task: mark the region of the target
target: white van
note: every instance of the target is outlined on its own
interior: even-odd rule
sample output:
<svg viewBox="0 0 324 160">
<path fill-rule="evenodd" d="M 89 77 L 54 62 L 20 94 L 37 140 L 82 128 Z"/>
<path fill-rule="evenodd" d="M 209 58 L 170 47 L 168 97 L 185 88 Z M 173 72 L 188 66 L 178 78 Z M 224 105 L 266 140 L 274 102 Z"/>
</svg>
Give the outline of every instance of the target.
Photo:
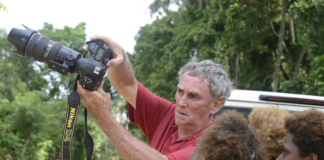
<svg viewBox="0 0 324 160">
<path fill-rule="evenodd" d="M 287 93 L 271 92 L 262 91 L 242 90 L 233 90 L 231 95 L 223 106 L 221 110 L 215 114 L 217 115 L 228 109 L 234 109 L 243 114 L 247 117 L 254 107 L 266 107 L 275 106 L 281 108 L 286 109 L 291 112 L 301 111 L 309 109 L 313 107 L 324 112 L 324 97 L 316 96 L 304 95 Z"/>
</svg>

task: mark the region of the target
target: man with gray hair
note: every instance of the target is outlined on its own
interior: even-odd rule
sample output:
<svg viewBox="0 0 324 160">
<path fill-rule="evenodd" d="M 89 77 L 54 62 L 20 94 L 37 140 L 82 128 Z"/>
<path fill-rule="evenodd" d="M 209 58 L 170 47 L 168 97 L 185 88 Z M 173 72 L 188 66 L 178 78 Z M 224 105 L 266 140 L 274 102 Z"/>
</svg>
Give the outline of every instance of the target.
<svg viewBox="0 0 324 160">
<path fill-rule="evenodd" d="M 216 113 L 221 107 L 229 96 L 232 90 L 232 83 L 220 64 L 217 64 L 210 60 L 206 60 L 199 62 L 193 60 L 187 63 L 178 73 L 179 82 L 177 86 L 177 91 L 175 95 L 176 102 L 175 104 L 155 95 L 144 87 L 141 83 L 137 82 L 133 73 L 130 63 L 124 50 L 117 44 L 107 37 L 101 36 L 93 36 L 91 40 L 102 39 L 112 50 L 115 58 L 111 60 L 106 64 L 109 68 L 107 74 L 112 86 L 129 102 L 128 115 L 131 122 L 139 126 L 149 141 L 149 146 L 134 137 L 125 130 L 115 119 L 112 113 L 110 95 L 103 91 L 102 86 L 96 91 L 90 91 L 83 89 L 78 83 L 78 91 L 85 107 L 99 126 L 109 138 L 123 159 L 142 159 L 149 160 L 153 159 L 170 160 L 188 160 L 191 152 L 197 146 L 196 141 L 205 129 L 213 123 L 212 115 Z"/>
</svg>

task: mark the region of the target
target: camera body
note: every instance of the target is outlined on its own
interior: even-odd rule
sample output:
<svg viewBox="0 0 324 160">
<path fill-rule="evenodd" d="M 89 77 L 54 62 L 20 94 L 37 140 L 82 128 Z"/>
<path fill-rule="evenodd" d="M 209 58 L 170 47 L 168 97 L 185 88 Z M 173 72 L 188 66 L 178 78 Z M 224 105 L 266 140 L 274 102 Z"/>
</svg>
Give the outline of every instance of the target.
<svg viewBox="0 0 324 160">
<path fill-rule="evenodd" d="M 112 54 L 113 56 L 111 49 L 107 46 L 103 40 L 97 39 L 99 40 L 94 40 L 86 42 L 87 45 L 88 43 L 88 49 L 92 57 L 79 59 L 79 60 L 76 67 L 78 72 L 77 74 L 81 77 L 79 81 L 83 88 L 90 90 L 97 90 L 100 85 L 108 67 L 106 67 L 106 63 L 111 59 L 112 59 Z"/>
<path fill-rule="evenodd" d="M 49 68 L 58 72 L 63 75 L 72 74 L 77 74 L 81 76 L 79 81 L 83 88 L 94 91 L 98 89 L 105 74 L 107 69 L 106 64 L 113 56 L 111 49 L 107 46 L 103 40 L 94 40 L 86 42 L 88 49 L 91 54 L 90 58 L 83 58 L 81 54 L 65 46 L 64 46 L 38 34 L 37 31 L 31 29 L 23 25 L 27 29 L 24 30 L 13 28 L 10 32 L 7 39 L 17 48 L 17 51 L 10 51 L 10 52 L 22 57 L 26 56 L 38 61 L 48 64 Z"/>
</svg>

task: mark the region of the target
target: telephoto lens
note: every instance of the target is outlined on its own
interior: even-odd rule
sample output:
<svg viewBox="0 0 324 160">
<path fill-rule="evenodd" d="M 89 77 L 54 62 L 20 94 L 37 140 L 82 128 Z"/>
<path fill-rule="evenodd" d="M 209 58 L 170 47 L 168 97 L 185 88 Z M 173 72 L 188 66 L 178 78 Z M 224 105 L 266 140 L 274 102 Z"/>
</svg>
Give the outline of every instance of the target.
<svg viewBox="0 0 324 160">
<path fill-rule="evenodd" d="M 12 43 L 17 49 L 17 51 L 10 51 L 18 56 L 25 57 L 29 57 L 37 61 L 42 62 L 48 64 L 50 68 L 59 72 L 64 75 L 68 73 L 73 73 L 78 59 L 81 57 L 80 53 L 73 50 L 51 40 L 38 34 L 35 30 L 29 28 L 23 25 L 27 29 L 24 30 L 13 28 L 10 32 L 8 36 L 8 41 Z M 53 62 L 58 63 L 53 65 L 49 65 Z"/>
<path fill-rule="evenodd" d="M 47 64 L 49 68 L 58 72 L 64 75 L 71 74 L 77 74 L 81 76 L 80 82 L 83 88 L 90 90 L 97 90 L 107 70 L 106 63 L 113 57 L 111 49 L 107 46 L 103 40 L 93 40 L 86 43 L 94 49 L 91 51 L 91 57 L 87 58 L 83 58 L 81 54 L 59 43 L 57 43 L 39 34 L 34 30 L 24 25 L 23 26 L 27 29 L 25 30 L 14 28 L 11 30 L 8 36 L 8 41 L 12 43 L 17 49 L 16 51 L 9 51 L 12 53 L 22 57 L 29 57 L 37 61 Z"/>
</svg>

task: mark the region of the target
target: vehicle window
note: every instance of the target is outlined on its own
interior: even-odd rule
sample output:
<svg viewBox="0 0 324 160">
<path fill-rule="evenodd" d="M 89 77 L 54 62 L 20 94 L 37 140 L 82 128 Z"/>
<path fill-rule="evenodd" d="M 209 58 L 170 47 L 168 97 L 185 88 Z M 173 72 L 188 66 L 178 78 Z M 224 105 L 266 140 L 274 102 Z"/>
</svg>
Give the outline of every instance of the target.
<svg viewBox="0 0 324 160">
<path fill-rule="evenodd" d="M 244 117 L 248 119 L 249 114 L 252 112 L 253 108 L 240 107 L 234 106 L 223 106 L 223 108 L 219 110 L 216 114 L 213 115 L 214 120 L 216 116 L 219 115 L 226 110 L 235 110 L 244 115 Z M 288 110 L 290 113 L 299 112 L 299 111 Z"/>
<path fill-rule="evenodd" d="M 226 110 L 235 110 L 244 115 L 244 118 L 245 116 L 248 120 L 248 115 L 249 115 L 253 108 L 245 108 L 230 106 L 223 106 L 222 109 L 220 109 L 217 113 L 213 115 L 213 119 L 214 118 L 218 115 L 219 115 Z"/>
</svg>

